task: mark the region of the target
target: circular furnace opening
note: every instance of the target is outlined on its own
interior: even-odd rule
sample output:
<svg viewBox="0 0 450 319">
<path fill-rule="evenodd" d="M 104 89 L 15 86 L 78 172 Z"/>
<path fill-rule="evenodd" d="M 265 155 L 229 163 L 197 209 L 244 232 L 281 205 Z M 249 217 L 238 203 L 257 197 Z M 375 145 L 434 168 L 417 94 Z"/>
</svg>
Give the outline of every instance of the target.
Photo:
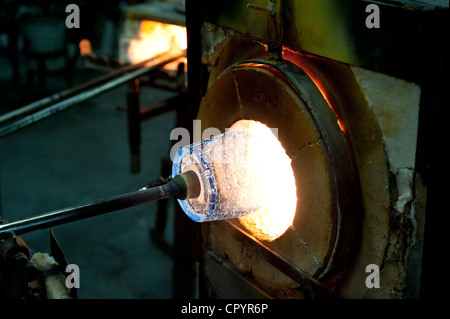
<svg viewBox="0 0 450 319">
<path fill-rule="evenodd" d="M 350 151 L 343 132 L 339 127 L 336 115 L 312 79 L 297 66 L 285 61 L 275 62 L 264 60 L 247 60 L 238 63 L 225 70 L 209 87 L 201 103 L 197 117 L 201 121 L 203 127 L 214 127 L 224 132 L 225 128 L 236 128 L 241 120 L 248 121 L 258 121 L 278 130 L 278 140 L 291 161 L 290 165 L 294 174 L 296 197 L 295 217 L 284 233 L 278 237 L 274 236 L 264 240 L 264 244 L 307 274 L 319 279 L 328 278 L 344 266 L 353 243 L 359 206 L 359 194 Z M 241 272 L 250 276 L 262 284 L 272 288 L 295 288 L 299 284 L 275 268 L 260 254 L 245 243 L 236 239 L 220 224 L 211 223 L 207 229 L 212 248 L 216 242 L 221 245 L 216 251 L 232 261 Z M 245 229 L 254 237 L 261 240 L 264 232 L 259 220 L 250 214 L 248 217 L 238 217 L 233 222 L 238 227 Z M 284 205 L 282 198 L 276 198 L 277 206 Z M 274 213 L 272 222 L 278 222 L 278 214 Z M 283 189 L 285 183 L 278 183 L 277 187 Z"/>
<path fill-rule="evenodd" d="M 251 234 L 261 240 L 272 241 L 280 236 L 292 225 L 296 210 L 297 198 L 295 180 L 290 159 L 277 137 L 278 128 L 270 128 L 266 125 L 258 121 L 252 120 L 239 120 L 232 125 L 229 130 L 242 130 L 248 132 L 254 137 L 253 141 L 248 150 L 254 170 L 256 176 L 251 176 L 258 186 L 258 195 L 260 206 L 258 210 L 251 214 L 239 217 L 240 223 L 251 232 Z"/>
</svg>

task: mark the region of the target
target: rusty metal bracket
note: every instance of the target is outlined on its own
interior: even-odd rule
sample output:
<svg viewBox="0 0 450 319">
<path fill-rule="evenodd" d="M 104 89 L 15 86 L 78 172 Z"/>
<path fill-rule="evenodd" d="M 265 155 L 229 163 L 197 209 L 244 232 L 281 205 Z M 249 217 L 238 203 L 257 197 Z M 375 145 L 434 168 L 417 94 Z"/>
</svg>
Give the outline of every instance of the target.
<svg viewBox="0 0 450 319">
<path fill-rule="evenodd" d="M 300 285 L 300 289 L 310 293 L 315 298 L 337 299 L 341 297 L 333 292 L 327 287 L 295 266 L 285 258 L 265 245 L 260 241 L 228 220 L 227 220 L 216 223 L 223 229 L 231 233 L 235 239 L 251 244 L 266 261 L 292 279 Z"/>
</svg>

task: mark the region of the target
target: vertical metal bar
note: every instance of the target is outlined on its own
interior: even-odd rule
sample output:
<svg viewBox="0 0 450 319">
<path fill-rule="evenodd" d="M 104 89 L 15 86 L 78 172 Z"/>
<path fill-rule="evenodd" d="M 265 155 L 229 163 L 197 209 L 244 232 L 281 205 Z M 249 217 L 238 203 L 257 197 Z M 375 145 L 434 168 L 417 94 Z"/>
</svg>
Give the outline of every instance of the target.
<svg viewBox="0 0 450 319">
<path fill-rule="evenodd" d="M 188 82 L 187 104 L 179 108 L 177 114 L 177 126 L 186 128 L 192 133 L 192 122 L 197 113 L 200 101 L 206 89 L 206 68 L 201 62 L 201 45 L 200 32 L 203 20 L 202 14 L 202 2 L 190 0 L 186 0 L 186 19 L 187 37 L 188 45 L 187 50 L 188 70 L 187 74 Z M 175 205 L 175 225 L 173 283 L 173 298 L 193 298 L 196 288 L 197 272 L 196 257 L 198 257 L 200 249 L 200 225 L 191 221 L 181 209 L 179 205 Z"/>
<path fill-rule="evenodd" d="M 130 165 L 132 173 L 138 173 L 140 170 L 140 145 L 141 141 L 140 110 L 140 81 L 137 77 L 129 82 L 128 86 L 127 99 L 127 114 L 128 132 L 128 136 L 130 148 Z"/>
<path fill-rule="evenodd" d="M 167 217 L 167 209 L 168 205 L 167 201 L 160 201 L 162 202 L 158 202 L 157 215 L 156 223 L 155 228 L 155 232 L 156 232 L 161 235 L 163 234 L 165 229 Z M 162 162 L 162 176 L 166 177 L 167 176 L 171 175 L 171 161 L 168 159 L 163 159 Z"/>
</svg>

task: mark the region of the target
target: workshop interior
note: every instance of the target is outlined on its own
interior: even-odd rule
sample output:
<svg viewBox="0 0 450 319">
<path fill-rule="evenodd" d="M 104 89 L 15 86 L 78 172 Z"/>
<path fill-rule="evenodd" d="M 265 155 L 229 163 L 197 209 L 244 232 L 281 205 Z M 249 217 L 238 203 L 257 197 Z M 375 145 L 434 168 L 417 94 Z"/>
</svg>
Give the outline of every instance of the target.
<svg viewBox="0 0 450 319">
<path fill-rule="evenodd" d="M 0 299 L 410 299 L 442 297 L 449 294 L 449 274 L 443 258 L 447 246 L 446 153 L 449 148 L 448 75 L 448 1 L 436 0 L 315 0 L 245 0 L 214 1 L 172 0 L 76 1 L 0 1 Z"/>
</svg>

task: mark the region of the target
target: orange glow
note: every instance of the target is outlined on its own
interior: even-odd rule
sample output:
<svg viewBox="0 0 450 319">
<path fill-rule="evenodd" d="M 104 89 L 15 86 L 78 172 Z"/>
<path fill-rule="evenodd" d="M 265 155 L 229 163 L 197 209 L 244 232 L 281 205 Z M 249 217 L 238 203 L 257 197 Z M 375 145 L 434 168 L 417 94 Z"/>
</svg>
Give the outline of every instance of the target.
<svg viewBox="0 0 450 319">
<path fill-rule="evenodd" d="M 298 66 L 305 71 L 314 83 L 319 90 L 326 101 L 328 105 L 332 110 L 336 117 L 338 126 L 345 135 L 345 128 L 343 124 L 339 119 L 339 117 L 328 95 L 325 87 L 327 83 L 322 83 L 320 80 L 308 66 L 308 64 L 303 61 L 300 55 L 293 52 L 288 49 L 289 48 L 283 47 L 283 58 Z"/>
<path fill-rule="evenodd" d="M 174 53 L 178 51 L 180 52 L 187 48 L 187 43 L 186 28 L 181 26 L 166 24 L 153 21 L 141 20 L 138 37 L 130 42 L 128 50 L 128 55 L 131 63 L 136 64 L 159 54 L 170 51 Z"/>
<path fill-rule="evenodd" d="M 345 129 L 341 121 L 340 121 L 336 112 L 329 100 L 326 94 L 325 95 L 325 91 L 322 87 L 321 84 L 310 75 L 310 76 L 312 80 L 319 90 L 326 101 L 328 105 L 332 110 L 336 117 L 337 123 L 342 132 L 345 133 Z"/>
<path fill-rule="evenodd" d="M 341 131 L 345 133 L 345 128 L 342 123 L 338 118 L 337 121 L 337 122 L 341 130 Z"/>
<path fill-rule="evenodd" d="M 256 191 L 260 192 L 260 209 L 256 212 L 239 218 L 240 223 L 258 239 L 268 241 L 273 241 L 284 233 L 292 224 L 295 214 L 297 202 L 295 179 L 291 165 L 291 161 L 281 144 L 276 137 L 268 127 L 260 122 L 249 120 L 241 120 L 232 125 L 230 130 L 244 130 L 249 131 L 252 135 L 257 137 L 258 144 L 253 147 L 250 153 L 254 155 L 252 162 L 260 176 L 252 176 L 252 179 L 257 180 L 260 187 Z"/>
<path fill-rule="evenodd" d="M 87 39 L 82 39 L 79 43 L 79 45 L 80 55 L 83 56 L 92 54 L 92 49 L 91 42 Z"/>
</svg>

